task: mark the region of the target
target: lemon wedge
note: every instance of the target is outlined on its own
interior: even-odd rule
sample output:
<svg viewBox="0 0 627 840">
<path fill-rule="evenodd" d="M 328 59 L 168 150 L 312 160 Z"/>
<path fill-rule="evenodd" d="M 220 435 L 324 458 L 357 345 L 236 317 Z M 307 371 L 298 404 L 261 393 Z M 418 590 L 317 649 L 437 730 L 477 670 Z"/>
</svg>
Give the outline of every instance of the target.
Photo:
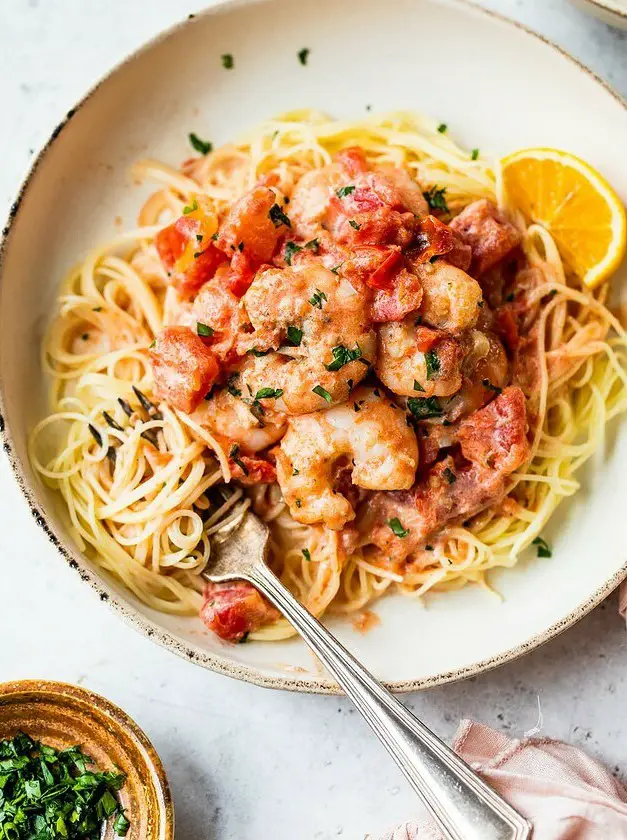
<svg viewBox="0 0 627 840">
<path fill-rule="evenodd" d="M 563 260 L 585 285 L 591 288 L 598 286 L 615 271 L 625 255 L 627 223 L 624 206 L 616 193 L 603 177 L 584 161 L 566 152 L 548 148 L 530 148 L 515 152 L 501 161 L 504 188 L 509 199 L 523 214 L 528 222 L 540 224 L 552 234 Z"/>
</svg>

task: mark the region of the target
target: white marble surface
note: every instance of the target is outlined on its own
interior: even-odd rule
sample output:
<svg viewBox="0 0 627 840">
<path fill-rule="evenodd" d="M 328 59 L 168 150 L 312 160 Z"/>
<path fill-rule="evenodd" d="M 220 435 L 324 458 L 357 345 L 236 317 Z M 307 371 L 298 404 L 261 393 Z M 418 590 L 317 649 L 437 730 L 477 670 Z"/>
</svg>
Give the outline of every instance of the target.
<svg viewBox="0 0 627 840">
<path fill-rule="evenodd" d="M 208 673 L 171 655 L 121 623 L 60 559 L 34 523 L 12 479 L 6 460 L 0 456 L 0 561 L 2 569 L 0 625 L 0 681 L 26 677 L 54 678 L 84 684 L 104 694 L 125 708 L 150 735 L 163 759 L 175 797 L 179 840 L 226 840 L 358 837 L 416 813 L 418 803 L 345 700 L 274 693 Z M 114 62 L 165 26 L 200 8 L 202 3 L 183 0 L 0 0 L 0 213 L 3 217 L 34 152 L 78 96 Z M 546 734 L 584 745 L 622 775 L 627 773 L 627 722 L 624 712 L 627 691 L 625 633 L 612 598 L 570 631 L 519 662 L 467 682 L 408 697 L 409 704 L 439 733 L 450 738 L 460 717 L 472 716 L 517 735 L 536 724 L 540 699 Z M 627 95 L 627 34 L 615 31 L 572 8 L 565 0 L 490 0 L 483 4 L 523 21 L 564 46 Z"/>
</svg>

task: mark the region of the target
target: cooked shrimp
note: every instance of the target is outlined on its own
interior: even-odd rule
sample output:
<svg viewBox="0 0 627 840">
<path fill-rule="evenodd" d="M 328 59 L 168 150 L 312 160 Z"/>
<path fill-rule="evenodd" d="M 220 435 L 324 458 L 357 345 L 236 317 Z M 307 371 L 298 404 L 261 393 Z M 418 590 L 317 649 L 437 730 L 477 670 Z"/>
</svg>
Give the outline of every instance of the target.
<svg viewBox="0 0 627 840">
<path fill-rule="evenodd" d="M 449 396 L 458 391 L 462 383 L 461 363 L 468 349 L 468 339 L 456 337 L 416 324 L 416 315 L 411 315 L 403 320 L 382 324 L 378 331 L 379 343 L 376 370 L 379 379 L 395 394 L 414 397 Z"/>
<path fill-rule="evenodd" d="M 255 453 L 276 443 L 285 432 L 287 418 L 279 413 L 259 410 L 259 406 L 253 406 L 253 400 L 245 400 L 226 389 L 220 389 L 213 392 L 211 398 L 202 402 L 192 415 L 192 419 L 212 432 L 240 445 L 244 451 Z"/>
<path fill-rule="evenodd" d="M 334 469 L 351 458 L 353 484 L 364 489 L 409 489 L 413 484 L 418 462 L 417 442 L 413 429 L 407 425 L 404 412 L 390 402 L 375 389 L 362 387 L 353 393 L 349 404 L 289 420 L 288 429 L 277 451 L 277 478 L 293 518 L 304 524 L 322 523 L 337 531 L 356 516 L 347 498 L 334 489 Z"/>
<path fill-rule="evenodd" d="M 424 295 L 419 312 L 424 323 L 436 328 L 451 331 L 461 331 L 473 326 L 477 321 L 482 301 L 482 293 L 480 285 L 464 271 L 442 260 L 435 262 L 416 266 L 415 270 L 422 283 Z"/>
<path fill-rule="evenodd" d="M 240 336 L 239 349 L 242 354 L 250 350 L 259 353 L 270 350 L 281 350 L 264 356 L 255 356 L 242 374 L 243 390 L 255 397 L 260 392 L 281 392 L 271 398 L 270 408 L 293 414 L 312 412 L 346 400 L 352 387 L 363 379 L 375 357 L 376 341 L 374 331 L 368 327 L 368 298 L 358 293 L 349 283 L 320 265 L 310 265 L 298 270 L 272 268 L 259 273 L 243 299 L 254 332 Z"/>
</svg>

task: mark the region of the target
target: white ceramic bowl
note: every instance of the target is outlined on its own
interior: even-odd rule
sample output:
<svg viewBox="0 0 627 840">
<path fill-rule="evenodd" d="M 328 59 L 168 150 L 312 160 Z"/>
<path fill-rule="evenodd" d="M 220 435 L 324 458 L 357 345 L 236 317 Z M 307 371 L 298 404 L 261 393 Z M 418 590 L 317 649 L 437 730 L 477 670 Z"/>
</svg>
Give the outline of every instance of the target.
<svg viewBox="0 0 627 840">
<path fill-rule="evenodd" d="M 573 0 L 576 5 L 607 23 L 627 30 L 627 0 Z"/>
<path fill-rule="evenodd" d="M 0 308 L 0 369 L 5 447 L 34 516 L 82 577 L 139 629 L 171 649 L 206 667 L 268 686 L 321 692 L 336 690 L 299 640 L 272 644 L 226 645 L 204 630 L 199 620 L 170 617 L 147 609 L 78 554 L 67 535 L 57 498 L 41 485 L 29 465 L 26 452 L 27 432 L 45 411 L 44 384 L 38 360 L 39 341 L 61 277 L 93 245 L 112 236 L 117 215 L 130 226 L 147 190 L 132 185 L 128 172 L 133 160 L 146 155 L 177 163 L 189 153 L 186 136 L 191 129 L 219 144 L 269 115 L 304 106 L 319 108 L 338 116 L 363 116 L 367 104 L 375 111 L 418 107 L 447 123 L 461 143 L 497 155 L 531 144 L 566 148 L 588 159 L 627 197 L 627 111 L 622 101 L 580 65 L 546 41 L 492 14 L 453 0 L 265 0 L 253 3 L 226 3 L 171 30 L 114 70 L 61 123 L 37 161 L 13 209 L 3 248 Z M 476 588 L 430 598 L 426 608 L 402 597 L 389 597 L 376 605 L 382 624 L 363 637 L 347 621 L 331 620 L 334 631 L 381 678 L 397 690 L 410 690 L 468 676 L 525 653 L 577 620 L 611 591 L 627 572 L 623 505 L 627 490 L 627 435 L 622 434 L 588 473 L 580 496 L 562 508 L 545 537 L 554 545 L 553 559 L 522 561 L 516 569 L 494 576 L 503 602 Z M 220 55 L 232 52 L 236 68 L 223 70 Z M 305 46 L 310 49 L 308 66 L 301 66 L 296 53 Z"/>
</svg>

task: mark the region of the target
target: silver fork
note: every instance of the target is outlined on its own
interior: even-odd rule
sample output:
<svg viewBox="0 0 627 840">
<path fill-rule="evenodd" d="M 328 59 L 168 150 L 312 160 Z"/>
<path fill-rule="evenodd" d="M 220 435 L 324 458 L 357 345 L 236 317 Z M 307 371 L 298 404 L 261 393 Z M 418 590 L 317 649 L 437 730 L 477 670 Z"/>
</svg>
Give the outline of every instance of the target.
<svg viewBox="0 0 627 840">
<path fill-rule="evenodd" d="M 247 513 L 238 525 L 220 535 L 214 542 L 214 560 L 203 576 L 214 583 L 239 579 L 249 581 L 279 609 L 335 678 L 400 768 L 448 840 L 526 840 L 530 835 L 531 825 L 494 791 L 461 759 L 370 674 L 335 638 L 327 629 L 304 608 L 267 566 L 269 529 L 252 513 Z"/>
</svg>

